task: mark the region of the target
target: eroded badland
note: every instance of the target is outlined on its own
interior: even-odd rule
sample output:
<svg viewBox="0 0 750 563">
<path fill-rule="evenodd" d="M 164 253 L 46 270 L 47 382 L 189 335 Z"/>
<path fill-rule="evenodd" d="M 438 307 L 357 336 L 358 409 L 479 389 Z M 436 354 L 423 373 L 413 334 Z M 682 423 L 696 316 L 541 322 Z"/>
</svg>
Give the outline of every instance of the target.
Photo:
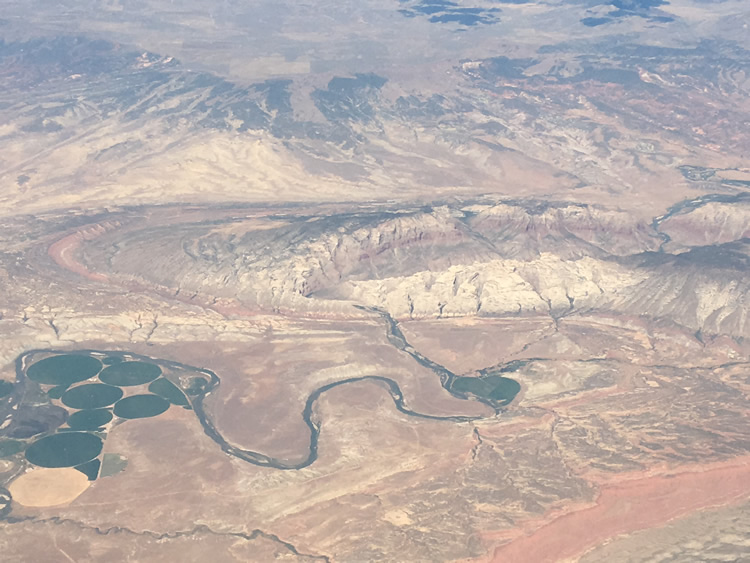
<svg viewBox="0 0 750 563">
<path fill-rule="evenodd" d="M 750 62 L 746 29 L 735 23 L 739 3 L 638 5 L 624 15 L 576 5 L 402 2 L 398 5 L 342 4 L 330 13 L 278 14 L 260 24 L 237 6 L 176 8 L 150 1 L 150 28 L 125 7 L 107 28 L 103 14 L 81 7 L 33 14 L 11 2 L 18 17 L 0 25 L 0 143 L 0 366 L 0 548 L 6 560 L 257 561 L 558 561 L 723 560 L 748 550 L 750 491 L 750 170 L 747 163 Z M 674 29 L 700 21 L 700 42 L 689 43 Z M 569 24 L 569 38 L 552 22 Z"/>
</svg>

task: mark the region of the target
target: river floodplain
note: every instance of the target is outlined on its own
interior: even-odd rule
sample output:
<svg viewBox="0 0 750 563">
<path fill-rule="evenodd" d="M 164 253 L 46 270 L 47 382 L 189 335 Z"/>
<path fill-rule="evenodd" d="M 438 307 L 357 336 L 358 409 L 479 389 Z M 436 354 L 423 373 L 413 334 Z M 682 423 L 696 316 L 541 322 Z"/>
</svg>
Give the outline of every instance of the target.
<svg viewBox="0 0 750 563">
<path fill-rule="evenodd" d="M 173 408 L 180 407 L 194 412 L 206 434 L 228 454 L 256 465 L 284 470 L 302 469 L 317 460 L 320 424 L 314 420 L 315 403 L 323 393 L 338 386 L 365 381 L 385 387 L 399 411 L 413 417 L 458 423 L 475 421 L 479 416 L 439 416 L 413 411 L 408 406 L 403 392 L 396 381 L 380 375 L 369 375 L 334 381 L 321 386 L 310 394 L 301 415 L 310 432 L 309 453 L 299 461 L 276 459 L 262 453 L 239 448 L 227 442 L 204 407 L 203 401 L 219 384 L 219 376 L 208 370 L 125 352 L 107 352 L 92 350 L 65 352 L 40 350 L 24 354 L 17 359 L 17 380 L 11 397 L 23 397 L 16 406 L 25 416 L 14 415 L 9 426 L 0 432 L 0 457 L 10 460 L 22 469 L 24 465 L 48 469 L 74 469 L 91 481 L 118 473 L 127 466 L 127 458 L 109 452 L 102 455 L 104 443 L 109 433 L 117 426 L 135 419 L 158 417 Z M 494 408 L 496 413 L 515 399 L 522 387 L 516 380 L 493 373 L 480 373 L 479 377 L 459 376 L 418 353 L 406 340 L 395 321 L 385 311 L 371 310 L 385 320 L 388 340 L 420 364 L 434 372 L 445 390 L 457 398 L 478 400 Z"/>
</svg>

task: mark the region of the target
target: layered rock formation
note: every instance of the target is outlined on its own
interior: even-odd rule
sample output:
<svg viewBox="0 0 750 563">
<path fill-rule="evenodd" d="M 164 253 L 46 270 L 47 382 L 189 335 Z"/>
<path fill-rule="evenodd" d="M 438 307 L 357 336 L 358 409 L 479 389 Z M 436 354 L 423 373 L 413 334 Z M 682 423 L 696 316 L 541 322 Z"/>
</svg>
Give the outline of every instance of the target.
<svg viewBox="0 0 750 563">
<path fill-rule="evenodd" d="M 86 261 L 92 270 L 167 287 L 178 293 L 236 300 L 250 309 L 355 315 L 352 304 L 377 306 L 400 318 L 481 317 L 544 315 L 555 317 L 596 311 L 668 320 L 698 332 L 744 336 L 750 334 L 746 304 L 748 249 L 742 238 L 750 227 L 744 201 L 731 204 L 710 202 L 647 222 L 622 211 L 570 204 L 543 204 L 533 201 L 506 201 L 498 203 L 472 203 L 395 211 L 387 208 L 313 217 L 287 212 L 264 218 L 236 219 L 216 225 L 189 225 L 131 230 L 113 245 L 107 235 L 88 241 L 84 247 Z M 690 240 L 690 233 L 703 232 L 701 241 Z M 676 254 L 665 249 L 680 248 Z M 158 258 L 144 261 L 144 255 Z"/>
</svg>

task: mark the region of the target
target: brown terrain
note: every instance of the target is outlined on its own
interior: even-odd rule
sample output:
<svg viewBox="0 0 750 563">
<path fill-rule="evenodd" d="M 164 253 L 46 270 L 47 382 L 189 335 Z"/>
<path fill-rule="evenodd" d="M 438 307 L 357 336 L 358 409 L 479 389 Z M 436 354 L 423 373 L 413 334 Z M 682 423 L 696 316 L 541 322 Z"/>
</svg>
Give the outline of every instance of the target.
<svg viewBox="0 0 750 563">
<path fill-rule="evenodd" d="M 552 562 L 741 560 L 750 547 L 750 152 L 750 56 L 745 8 L 737 2 L 632 2 L 623 10 L 609 4 L 558 2 L 421 1 L 204 6 L 195 2 L 76 2 L 64 7 L 10 1 L 0 19 L 0 356 L 0 552 L 4 561 L 373 561 Z M 61 388 L 32 379 L 30 368 L 63 351 L 110 361 L 138 358 L 154 362 L 186 403 L 174 402 L 161 414 L 75 431 Z M 101 439 L 100 466 L 41 467 L 29 445 L 71 430 Z M 126 399 L 145 391 L 135 385 L 123 391 Z"/>
<path fill-rule="evenodd" d="M 628 313 L 606 291 L 627 291 L 665 266 L 638 265 L 626 256 L 614 262 L 621 277 L 606 283 L 604 254 L 616 250 L 603 244 L 597 221 L 611 221 L 608 214 L 591 214 L 584 239 L 561 226 L 561 214 L 522 216 L 481 222 L 481 245 L 461 223 L 448 224 L 451 237 L 409 234 L 430 232 L 434 213 L 419 212 L 363 227 L 349 235 L 340 231 L 312 253 L 329 253 L 330 270 L 298 266 L 296 255 L 276 259 L 278 274 L 262 263 L 263 278 L 253 272 L 252 245 L 296 236 L 294 216 L 273 226 L 238 209 L 203 227 L 190 215 L 168 227 L 179 242 L 167 267 L 190 271 L 209 266 L 213 273 L 202 280 L 227 279 L 216 267 L 216 251 L 228 252 L 222 237 L 231 237 L 246 266 L 236 275 L 248 288 L 217 300 L 212 286 L 190 286 L 190 275 L 165 273 L 159 264 L 134 272 L 126 252 L 136 239 L 139 255 L 164 256 L 148 249 L 149 242 L 170 245 L 169 236 L 144 235 L 161 214 L 132 221 L 125 214 L 109 222 L 87 225 L 43 243 L 53 263 L 91 285 L 87 292 L 119 291 L 172 303 L 172 309 L 190 311 L 200 332 L 183 344 L 169 342 L 170 315 L 140 310 L 128 349 L 155 357 L 172 357 L 196 366 L 210 366 L 223 380 L 207 405 L 221 434 L 232 444 L 293 462 L 304 457 L 310 437 L 299 415 L 306 398 L 319 386 L 352 377 L 383 375 L 397 381 L 411 410 L 438 416 L 479 416 L 474 424 L 420 420 L 398 413 L 379 384 L 361 381 L 324 393 L 316 410 L 322 424 L 319 457 L 309 469 L 280 474 L 223 456 L 188 412 L 115 430 L 106 444 L 114 452 L 128 452 L 129 468 L 121 475 L 101 479 L 67 507 L 52 508 L 59 524 L 46 523 L 44 513 L 33 517 L 44 534 L 61 531 L 75 521 L 81 530 L 123 528 L 152 538 L 171 530 L 197 535 L 218 533 L 228 521 L 272 522 L 271 532 L 301 552 L 345 560 L 387 557 L 392 535 L 418 527 L 439 552 L 412 537 L 401 545 L 404 560 L 430 558 L 550 561 L 577 557 L 615 537 L 667 524 L 700 510 L 736 504 L 749 494 L 744 423 L 749 413 L 742 373 L 749 363 L 742 335 L 727 339 L 718 334 L 693 335 L 706 326 L 685 327 L 666 320 Z M 483 304 L 499 291 L 504 301 L 522 304 L 508 316 L 487 315 L 482 309 L 403 311 L 391 308 L 409 343 L 422 354 L 459 375 L 518 360 L 527 361 L 510 374 L 523 388 L 511 406 L 497 417 L 477 402 L 456 400 L 442 389 L 435 374 L 389 344 L 382 321 L 340 299 L 337 288 L 385 265 L 396 281 L 398 263 L 408 279 L 418 262 L 395 257 L 415 250 L 419 259 L 453 272 L 455 288 L 482 259 L 488 264 L 513 262 L 519 279 L 509 286 L 483 287 Z M 557 306 L 551 283 L 543 278 L 545 254 L 570 256 L 583 251 L 594 256 L 575 259 L 589 262 L 577 279 L 556 281 L 568 304 Z M 616 257 L 625 255 L 625 236 L 648 251 L 659 237 L 648 227 L 623 225 Z M 291 288 L 275 305 L 263 300 L 266 276 L 281 280 Z M 178 494 L 183 510 L 176 512 L 171 501 L 145 515 L 136 498 L 169 499 Z M 69 331 L 87 331 L 83 320 L 54 322 L 62 341 Z M 729 293 L 713 306 L 738 308 Z M 192 469 L 177 480 L 170 477 L 175 466 Z M 163 281 L 171 277 L 187 285 L 169 288 Z M 503 242 L 491 242 L 496 229 L 506 233 Z M 442 526 L 441 505 L 453 515 Z M 231 533 L 251 535 L 253 528 L 231 529 Z M 339 535 L 341 527 L 367 533 Z M 515 228 L 527 241 L 507 236 Z M 184 243 L 190 235 L 200 255 Z M 678 287 L 683 271 L 672 269 Z M 106 349 L 112 345 L 93 342 L 90 347 Z M 517 249 L 532 253 L 519 261 Z M 305 262 L 311 250 L 296 253 Z M 217 263 L 235 264 L 228 255 Z M 303 242 L 315 250 L 319 241 Z"/>
</svg>

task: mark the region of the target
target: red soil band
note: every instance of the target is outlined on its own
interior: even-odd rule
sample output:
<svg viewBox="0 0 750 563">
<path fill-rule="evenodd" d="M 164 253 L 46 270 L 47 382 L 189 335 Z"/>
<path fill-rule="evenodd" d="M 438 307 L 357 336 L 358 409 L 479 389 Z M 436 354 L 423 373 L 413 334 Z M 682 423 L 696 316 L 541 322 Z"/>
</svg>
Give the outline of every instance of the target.
<svg viewBox="0 0 750 563">
<path fill-rule="evenodd" d="M 603 487 L 595 505 L 563 514 L 536 527 L 532 521 L 522 527 L 503 532 L 483 534 L 484 539 L 495 540 L 517 536 L 508 543 L 495 549 L 489 561 L 507 563 L 539 563 L 559 561 L 576 557 L 616 536 L 663 525 L 676 518 L 704 509 L 728 504 L 750 496 L 750 458 L 742 457 L 712 468 L 639 478 L 608 484 Z M 521 534 L 534 527 L 529 533 Z"/>
<path fill-rule="evenodd" d="M 75 254 L 82 244 L 83 240 L 89 240 L 93 237 L 88 237 L 79 231 L 65 237 L 57 241 L 50 246 L 48 250 L 48 254 L 56 264 L 65 269 L 93 281 L 108 281 L 108 276 L 98 273 L 92 272 L 76 259 Z"/>
<path fill-rule="evenodd" d="M 181 295 L 177 290 L 154 283 L 144 283 L 136 279 L 118 280 L 101 273 L 90 270 L 76 258 L 76 254 L 84 241 L 93 239 L 118 227 L 119 223 L 91 225 L 64 237 L 49 246 L 48 254 L 57 265 L 88 280 L 107 283 L 135 293 L 154 294 L 160 297 L 216 312 L 226 318 L 245 318 L 271 314 L 261 309 L 251 309 L 234 300 L 226 298 L 216 298 L 199 294 Z M 273 311 L 273 314 L 293 318 L 329 320 L 349 320 L 367 317 L 365 315 L 354 312 L 350 315 L 322 312 L 301 313 L 285 309 Z"/>
</svg>

